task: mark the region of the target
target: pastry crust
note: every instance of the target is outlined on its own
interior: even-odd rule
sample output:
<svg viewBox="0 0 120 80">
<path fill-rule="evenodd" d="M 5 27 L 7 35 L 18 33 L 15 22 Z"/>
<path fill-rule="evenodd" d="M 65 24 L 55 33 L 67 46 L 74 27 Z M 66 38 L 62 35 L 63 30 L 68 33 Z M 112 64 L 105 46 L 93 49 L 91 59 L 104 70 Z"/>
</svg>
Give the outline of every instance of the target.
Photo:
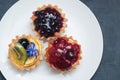
<svg viewBox="0 0 120 80">
<path fill-rule="evenodd" d="M 55 67 L 54 66 L 53 64 L 50 64 L 48 58 L 49 60 L 48 56 L 49 58 L 49 54 L 48 50 L 53 46 L 49 43 L 47 48 L 46 49 L 46 56 L 45 54 L 46 58 L 46 62 L 48 62 L 51 68 L 63 73 L 66 72 L 70 71 L 76 68 L 76 67 L 79 63 L 82 58 L 81 55 L 82 52 L 80 48 L 80 53 L 78 55 L 78 60 L 73 64 L 72 65 L 72 66 L 67 69 L 62 70 Z M 72 36 L 68 37 L 66 35 L 61 38 L 63 38 L 67 39 L 69 43 L 76 44 L 78 44 L 76 40 L 73 40 Z M 60 37 L 59 35 L 58 39 Z"/>
<path fill-rule="evenodd" d="M 65 19 L 65 15 L 66 14 L 62 13 L 62 9 L 58 8 L 58 6 L 57 5 L 53 6 L 50 4 L 47 5 L 43 5 L 42 7 L 37 8 L 37 11 L 39 11 L 43 10 L 48 7 L 50 8 L 54 8 L 55 9 L 60 13 L 62 18 L 63 18 L 63 26 L 61 27 L 59 32 L 55 32 L 54 34 L 55 35 L 47 38 L 45 38 L 45 37 L 40 35 L 39 32 L 37 32 L 35 31 L 34 27 L 35 29 L 35 26 L 33 22 L 34 22 L 34 21 L 37 17 L 33 15 L 32 14 L 31 20 L 32 18 L 32 30 L 34 31 L 37 33 L 37 37 L 38 36 L 41 38 L 39 39 L 46 40 L 51 40 L 56 38 L 54 37 L 60 36 L 60 33 L 62 33 L 66 30 L 65 29 L 67 26 L 66 22 L 69 20 L 66 18 Z"/>
<path fill-rule="evenodd" d="M 37 41 L 37 38 L 35 37 L 30 36 L 32 35 L 24 35 L 20 36 L 16 36 L 16 39 L 12 39 L 12 42 L 9 44 L 8 57 L 10 61 L 13 65 L 14 66 L 18 69 L 23 71 L 24 70 L 29 70 L 35 68 L 40 62 L 41 59 L 42 61 L 42 49 L 41 49 L 42 47 L 39 42 L 39 48 L 40 54 L 38 55 L 37 56 L 36 60 L 34 61 L 35 62 L 29 65 L 23 64 L 25 65 L 23 65 L 16 63 L 15 59 L 12 57 L 12 53 L 11 50 L 13 47 L 17 42 L 20 38 L 35 38 Z"/>
</svg>

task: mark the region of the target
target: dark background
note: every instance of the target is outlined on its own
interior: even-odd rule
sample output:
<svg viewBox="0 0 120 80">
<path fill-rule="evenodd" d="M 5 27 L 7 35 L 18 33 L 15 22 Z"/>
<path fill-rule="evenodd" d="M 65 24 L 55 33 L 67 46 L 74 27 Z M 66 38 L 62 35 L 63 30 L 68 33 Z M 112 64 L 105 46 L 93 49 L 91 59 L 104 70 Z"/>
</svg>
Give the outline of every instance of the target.
<svg viewBox="0 0 120 80">
<path fill-rule="evenodd" d="M 97 18 L 100 24 L 103 34 L 104 42 L 104 46 L 103 57 L 101 63 L 101 64 L 98 69 L 96 73 L 92 78 L 91 80 L 120 80 L 120 0 L 80 0 L 84 3 L 90 8 Z M 19 0 L 0 0 L 0 21 L 2 17 L 5 13 L 14 3 L 18 1 Z M 5 80 L 5 79 L 1 73 L 0 74 L 0 80 Z"/>
</svg>

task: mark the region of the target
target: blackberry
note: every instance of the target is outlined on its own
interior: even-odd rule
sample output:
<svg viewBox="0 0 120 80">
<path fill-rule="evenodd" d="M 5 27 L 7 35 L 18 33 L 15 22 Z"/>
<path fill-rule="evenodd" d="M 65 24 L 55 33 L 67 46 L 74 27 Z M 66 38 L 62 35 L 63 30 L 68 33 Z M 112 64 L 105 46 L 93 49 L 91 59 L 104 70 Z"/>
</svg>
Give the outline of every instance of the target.
<svg viewBox="0 0 120 80">
<path fill-rule="evenodd" d="M 29 42 L 26 38 L 22 38 L 18 40 L 18 44 L 19 42 L 26 50 L 28 45 L 29 45 Z"/>
</svg>

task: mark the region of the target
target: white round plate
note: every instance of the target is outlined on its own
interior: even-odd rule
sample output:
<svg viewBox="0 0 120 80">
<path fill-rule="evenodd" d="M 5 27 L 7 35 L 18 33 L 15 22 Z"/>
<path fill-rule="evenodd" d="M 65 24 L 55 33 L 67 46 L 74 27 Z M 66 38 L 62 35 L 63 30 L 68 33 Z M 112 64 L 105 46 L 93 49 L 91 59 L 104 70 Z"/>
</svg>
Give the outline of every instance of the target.
<svg viewBox="0 0 120 80">
<path fill-rule="evenodd" d="M 9 9 L 3 17 L 0 24 L 1 29 L 0 30 L 0 69 L 3 74 L 7 80 L 52 80 L 88 80 L 93 76 L 97 69 L 100 63 L 102 57 L 103 45 L 103 39 L 101 30 L 98 22 L 94 15 L 81 1 L 77 0 L 20 0 Z M 31 29 L 31 22 L 30 18 L 32 14 L 32 12 L 36 10 L 36 8 L 45 4 L 49 4 L 56 5 L 63 10 L 63 13 L 65 13 L 67 18 L 68 18 L 68 23 L 67 21 L 68 26 L 65 30 L 65 33 L 63 34 L 68 34 L 66 35 L 71 36 L 79 42 L 80 45 L 81 43 L 82 53 L 82 59 L 77 67 L 77 68 L 70 72 L 64 73 L 65 74 L 57 72 L 56 71 L 51 69 L 47 63 L 43 60 L 40 65 L 38 65 L 35 69 L 28 71 L 20 71 L 13 67 L 8 59 L 8 45 L 11 41 L 17 35 L 27 34 L 31 34 L 34 35 Z"/>
</svg>

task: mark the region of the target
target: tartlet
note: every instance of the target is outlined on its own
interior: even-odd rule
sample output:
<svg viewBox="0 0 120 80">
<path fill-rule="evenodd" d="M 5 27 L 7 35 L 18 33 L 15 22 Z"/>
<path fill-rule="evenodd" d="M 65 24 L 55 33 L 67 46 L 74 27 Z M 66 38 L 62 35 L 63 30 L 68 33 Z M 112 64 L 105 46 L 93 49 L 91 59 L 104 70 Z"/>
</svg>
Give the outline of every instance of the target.
<svg viewBox="0 0 120 80">
<path fill-rule="evenodd" d="M 47 5 L 43 5 L 43 6 L 38 8 L 37 10 L 33 12 L 33 14 L 31 18 L 32 19 L 33 31 L 37 32 L 37 35 L 40 36 L 41 40 L 42 39 L 48 40 L 53 39 L 61 33 L 64 32 L 65 27 L 67 27 L 66 23 L 67 19 L 65 18 L 65 14 L 62 13 L 62 9 L 58 8 L 58 6 L 54 5 L 56 6 L 53 6 L 49 4 Z"/>
<path fill-rule="evenodd" d="M 46 49 L 46 56 L 45 54 L 46 58 L 46 62 L 49 63 L 50 67 L 58 71 L 63 72 L 70 71 L 75 68 L 76 68 L 76 67 L 79 63 L 80 59 L 82 58 L 81 55 L 81 47 L 77 42 L 75 39 L 74 41 L 72 37 L 63 36 L 65 37 L 59 37 L 57 38 L 53 41 L 49 43 L 47 48 Z"/>
<path fill-rule="evenodd" d="M 17 68 L 21 70 L 29 70 L 35 68 L 37 64 L 38 65 L 39 64 L 41 59 L 42 59 L 42 46 L 40 42 L 37 38 L 30 35 L 23 35 L 21 36 L 16 36 L 16 39 L 12 39 L 12 41 L 9 45 L 8 57 L 11 63 Z"/>
</svg>

